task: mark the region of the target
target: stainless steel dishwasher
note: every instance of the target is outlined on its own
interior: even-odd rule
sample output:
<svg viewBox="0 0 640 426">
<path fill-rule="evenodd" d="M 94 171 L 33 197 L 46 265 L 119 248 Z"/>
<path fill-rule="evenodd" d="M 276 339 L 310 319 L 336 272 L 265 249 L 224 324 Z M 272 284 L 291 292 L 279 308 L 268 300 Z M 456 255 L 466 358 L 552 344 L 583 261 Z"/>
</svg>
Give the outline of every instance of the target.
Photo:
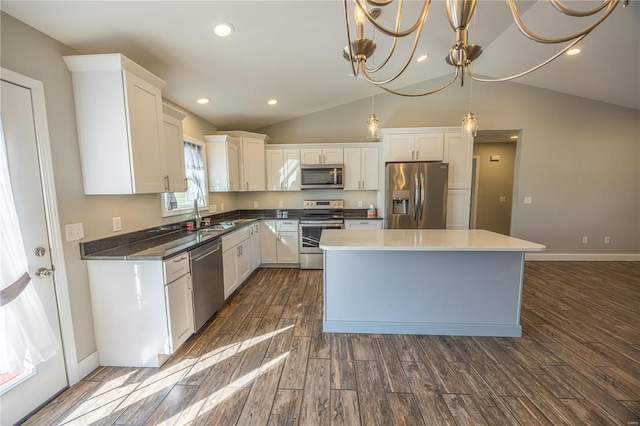
<svg viewBox="0 0 640 426">
<path fill-rule="evenodd" d="M 190 251 L 190 260 L 193 290 L 194 306 L 194 321 L 196 332 L 212 317 L 214 313 L 222 307 L 224 303 L 224 292 L 223 269 L 222 246 L 220 239 L 216 240 Z"/>
</svg>

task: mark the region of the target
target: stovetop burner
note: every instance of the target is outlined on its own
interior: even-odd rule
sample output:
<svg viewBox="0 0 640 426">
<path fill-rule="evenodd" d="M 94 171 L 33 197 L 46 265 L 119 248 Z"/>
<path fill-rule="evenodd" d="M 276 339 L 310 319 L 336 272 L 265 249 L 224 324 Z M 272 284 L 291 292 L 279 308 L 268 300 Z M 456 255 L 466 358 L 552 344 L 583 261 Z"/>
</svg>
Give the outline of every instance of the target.
<svg viewBox="0 0 640 426">
<path fill-rule="evenodd" d="M 304 200 L 303 207 L 304 207 L 302 221 L 343 221 L 344 219 L 343 208 L 344 204 L 343 200 Z"/>
</svg>

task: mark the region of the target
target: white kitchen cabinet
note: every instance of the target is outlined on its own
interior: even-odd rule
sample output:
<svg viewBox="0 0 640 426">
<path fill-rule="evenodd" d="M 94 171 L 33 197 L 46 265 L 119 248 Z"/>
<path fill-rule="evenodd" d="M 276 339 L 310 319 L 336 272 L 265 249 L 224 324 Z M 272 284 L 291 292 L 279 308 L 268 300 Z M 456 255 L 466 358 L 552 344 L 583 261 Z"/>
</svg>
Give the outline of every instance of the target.
<svg viewBox="0 0 640 426">
<path fill-rule="evenodd" d="M 373 147 L 361 148 L 350 148 L 344 148 L 344 163 L 345 167 L 344 172 L 344 190 L 378 190 L 379 165 L 378 154 L 378 148 Z"/>
<path fill-rule="evenodd" d="M 262 264 L 299 264 L 299 259 L 298 220 L 266 220 L 261 222 L 261 236 Z"/>
<path fill-rule="evenodd" d="M 470 199 L 471 189 L 452 189 L 448 191 L 447 200 L 447 220 L 446 229 L 469 229 L 470 207 Z"/>
<path fill-rule="evenodd" d="M 344 158 L 343 147 L 324 147 L 322 148 L 304 148 L 300 150 L 301 164 L 343 164 Z"/>
<path fill-rule="evenodd" d="M 449 163 L 449 170 L 448 189 L 467 189 L 471 188 L 472 172 L 473 146 L 473 138 L 469 136 L 463 136 L 459 133 L 445 133 L 444 137 L 444 162 Z"/>
<path fill-rule="evenodd" d="M 383 137 L 384 155 L 384 161 L 388 162 L 411 161 L 442 161 L 444 156 L 443 152 L 444 148 L 444 135 L 442 132 L 424 133 L 405 133 L 407 132 L 392 133 L 386 132 Z M 391 131 L 396 129 L 389 129 Z"/>
<path fill-rule="evenodd" d="M 251 273 L 251 266 L 250 227 L 245 227 L 222 237 L 223 258 L 224 292 L 225 299 L 232 295 L 234 291 L 238 288 Z"/>
<path fill-rule="evenodd" d="M 249 227 L 250 231 L 250 268 L 252 272 L 259 267 L 262 262 L 261 253 L 260 227 L 260 223 L 256 222 Z"/>
<path fill-rule="evenodd" d="M 239 170 L 240 146 L 240 141 L 232 137 L 225 135 L 204 135 L 206 145 L 207 159 L 207 168 L 209 184 L 209 190 L 212 192 L 227 192 L 240 191 L 241 185 Z"/>
<path fill-rule="evenodd" d="M 383 229 L 383 220 L 345 220 L 345 229 Z"/>
<path fill-rule="evenodd" d="M 300 149 L 266 149 L 267 191 L 300 191 Z"/>
<path fill-rule="evenodd" d="M 121 54 L 63 56 L 63 58 L 72 75 L 77 125 L 85 194 L 127 194 L 160 193 L 165 191 L 165 157 L 164 120 L 161 91 L 166 83 Z"/>
<path fill-rule="evenodd" d="M 164 125 L 164 162 L 165 167 L 164 182 L 166 192 L 183 192 L 187 190 L 184 155 L 184 139 L 182 121 L 186 115 L 163 103 L 163 109 L 164 117 L 163 121 Z"/>
<path fill-rule="evenodd" d="M 189 263 L 189 257 L 186 253 L 164 261 L 136 261 L 132 260 L 122 261 L 88 261 L 87 264 L 97 349 L 101 365 L 110 366 L 149 367 L 160 367 L 194 331 L 193 314 L 193 301 Z"/>
<path fill-rule="evenodd" d="M 228 132 L 218 132 L 218 135 L 227 135 L 235 138 L 239 141 L 240 147 L 239 163 L 240 165 L 239 171 L 240 181 L 239 191 L 266 191 L 265 149 L 265 145 L 269 140 L 268 136 L 260 134 L 242 131 L 230 131 Z"/>
</svg>

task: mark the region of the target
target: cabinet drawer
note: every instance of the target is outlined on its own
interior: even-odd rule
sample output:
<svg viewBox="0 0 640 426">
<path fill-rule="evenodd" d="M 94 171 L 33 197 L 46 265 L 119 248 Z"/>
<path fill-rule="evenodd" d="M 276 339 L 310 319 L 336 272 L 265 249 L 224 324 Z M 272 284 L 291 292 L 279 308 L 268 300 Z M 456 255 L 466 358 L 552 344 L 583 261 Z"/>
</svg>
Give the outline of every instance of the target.
<svg viewBox="0 0 640 426">
<path fill-rule="evenodd" d="M 298 221 L 290 220 L 277 220 L 276 223 L 277 231 L 293 231 L 297 232 L 298 230 Z"/>
<path fill-rule="evenodd" d="M 222 237 L 222 242 L 223 252 L 237 245 L 246 239 L 250 237 L 250 232 L 251 226 L 247 226 Z"/>
<path fill-rule="evenodd" d="M 164 282 L 166 284 L 170 283 L 189 272 L 190 265 L 189 264 L 189 257 L 187 253 L 184 253 L 180 255 L 169 259 L 163 262 Z"/>
</svg>

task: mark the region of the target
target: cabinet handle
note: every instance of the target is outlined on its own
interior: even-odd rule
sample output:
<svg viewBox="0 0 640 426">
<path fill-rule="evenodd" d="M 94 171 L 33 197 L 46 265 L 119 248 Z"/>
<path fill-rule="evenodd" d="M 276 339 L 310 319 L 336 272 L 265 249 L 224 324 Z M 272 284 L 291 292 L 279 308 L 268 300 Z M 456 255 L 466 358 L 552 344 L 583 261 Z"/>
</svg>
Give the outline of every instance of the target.
<svg viewBox="0 0 640 426">
<path fill-rule="evenodd" d="M 246 182 L 246 190 L 250 189 L 249 188 L 249 184 L 250 183 Z"/>
<path fill-rule="evenodd" d="M 253 235 L 254 231 L 253 225 L 251 228 L 250 226 L 250 235 Z"/>
<path fill-rule="evenodd" d="M 186 177 L 184 180 L 184 186 L 185 192 L 188 188 L 188 180 Z"/>
<path fill-rule="evenodd" d="M 323 156 L 319 155 L 318 163 L 321 164 L 322 164 L 322 157 Z"/>
<path fill-rule="evenodd" d="M 187 257 L 188 256 L 183 256 L 177 259 L 174 259 L 173 262 L 180 262 L 186 259 Z"/>
<path fill-rule="evenodd" d="M 327 164 L 326 163 L 326 155 L 327 154 L 323 155 L 323 163 Z"/>
<path fill-rule="evenodd" d="M 412 151 L 411 154 L 411 159 L 414 160 L 414 152 L 416 151 Z"/>
<path fill-rule="evenodd" d="M 165 174 L 164 178 L 165 189 L 168 193 L 169 189 L 169 177 L 170 176 L 166 175 Z"/>
<path fill-rule="evenodd" d="M 417 150 L 416 153 L 416 160 L 420 159 L 419 158 L 419 150 Z"/>
</svg>

